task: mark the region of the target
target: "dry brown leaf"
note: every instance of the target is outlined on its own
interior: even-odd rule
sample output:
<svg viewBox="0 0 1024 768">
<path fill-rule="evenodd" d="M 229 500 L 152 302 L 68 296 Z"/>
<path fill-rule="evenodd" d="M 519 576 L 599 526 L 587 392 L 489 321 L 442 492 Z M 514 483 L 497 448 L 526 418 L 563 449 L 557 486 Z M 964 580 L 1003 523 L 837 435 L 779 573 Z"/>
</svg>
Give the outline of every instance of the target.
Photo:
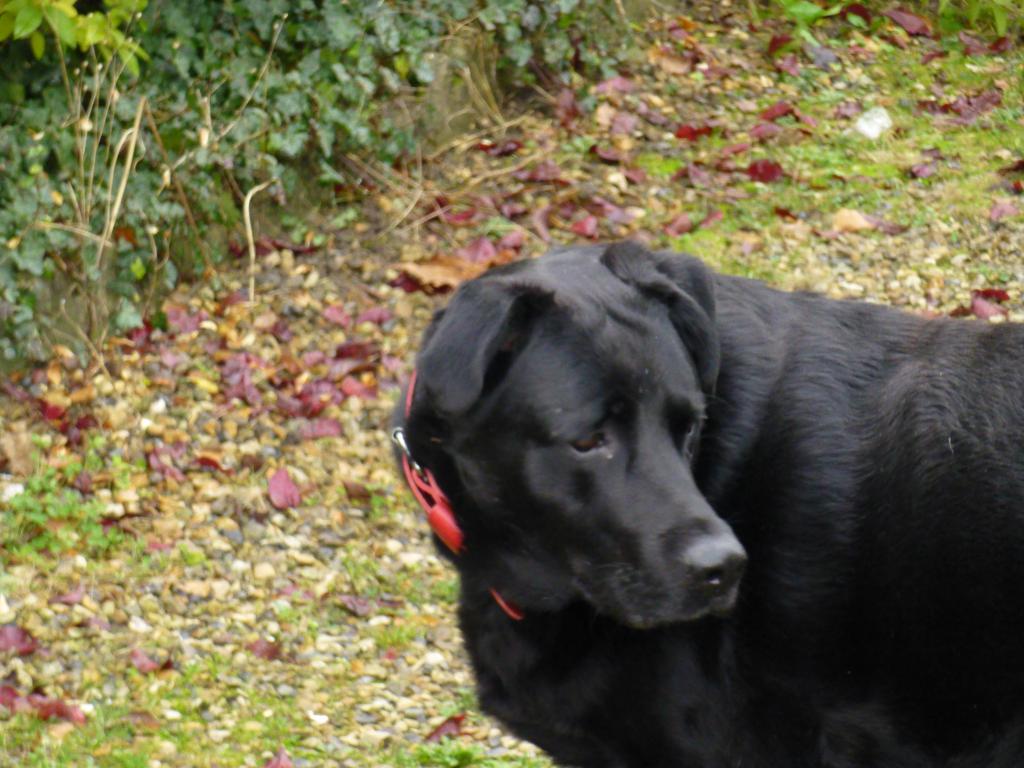
<svg viewBox="0 0 1024 768">
<path fill-rule="evenodd" d="M 692 67 L 691 63 L 680 57 L 665 51 L 659 47 L 654 47 L 649 50 L 648 57 L 652 64 L 655 64 L 668 74 L 677 76 L 686 75 L 691 71 Z"/>
<path fill-rule="evenodd" d="M 461 259 L 445 256 L 439 256 L 427 261 L 412 263 L 405 263 L 398 265 L 400 269 L 423 285 L 437 289 L 454 288 L 466 280 L 476 277 L 486 270 L 488 264 L 474 263 Z"/>
<path fill-rule="evenodd" d="M 31 436 L 27 431 L 18 431 L 13 429 L 0 437 L 0 452 L 5 460 L 10 474 L 17 476 L 26 476 L 32 473 L 34 468 L 33 455 L 34 449 Z"/>
<path fill-rule="evenodd" d="M 839 232 L 854 232 L 875 229 L 874 224 L 858 211 L 844 208 L 839 210 L 833 215 L 832 222 L 832 228 Z"/>
</svg>

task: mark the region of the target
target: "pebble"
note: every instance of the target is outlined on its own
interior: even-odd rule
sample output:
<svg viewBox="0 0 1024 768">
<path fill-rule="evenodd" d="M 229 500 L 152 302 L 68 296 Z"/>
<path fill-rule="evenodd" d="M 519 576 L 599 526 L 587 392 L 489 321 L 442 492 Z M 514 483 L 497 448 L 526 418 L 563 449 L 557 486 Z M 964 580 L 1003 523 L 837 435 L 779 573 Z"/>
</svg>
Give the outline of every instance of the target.
<svg viewBox="0 0 1024 768">
<path fill-rule="evenodd" d="M 276 574 L 275 568 L 272 564 L 265 562 L 257 563 L 253 569 L 253 575 L 255 579 L 261 581 L 273 579 Z"/>
</svg>

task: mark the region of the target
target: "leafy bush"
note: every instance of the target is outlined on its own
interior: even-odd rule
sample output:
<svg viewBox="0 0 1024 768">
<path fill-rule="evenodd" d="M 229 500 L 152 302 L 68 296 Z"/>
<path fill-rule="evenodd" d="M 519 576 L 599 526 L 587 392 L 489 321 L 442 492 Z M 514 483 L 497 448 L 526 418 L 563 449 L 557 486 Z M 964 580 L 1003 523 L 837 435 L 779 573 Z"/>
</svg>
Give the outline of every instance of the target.
<svg viewBox="0 0 1024 768">
<path fill-rule="evenodd" d="M 937 11 L 942 29 L 949 31 L 957 31 L 963 27 L 990 29 L 1000 36 L 1008 34 L 1011 30 L 1019 30 L 1024 19 L 1024 0 L 938 0 Z"/>
<path fill-rule="evenodd" d="M 398 163 L 415 147 L 418 114 L 411 109 L 463 36 L 474 36 L 487 48 L 492 71 L 519 84 L 533 77 L 566 78 L 575 66 L 611 67 L 614 49 L 625 42 L 613 0 L 585 4 L 580 0 L 261 0 L 241 2 L 210 0 L 107 0 L 104 10 L 78 14 L 73 0 L 0 0 L 0 173 L 8 182 L 0 188 L 0 358 L 44 357 L 55 340 L 95 353 L 108 332 L 138 326 L 155 292 L 175 283 L 180 268 L 210 270 L 217 256 L 208 246 L 210 226 L 234 227 L 244 192 L 264 180 L 281 179 L 274 197 L 280 202 L 312 175 L 327 185 L 347 183 L 336 162 L 343 153 L 359 153 Z M 608 46 L 597 39 L 601 28 L 615 31 Z"/>
<path fill-rule="evenodd" d="M 4 553 L 4 558 L 29 559 L 44 554 L 52 556 L 73 552 L 94 556 L 104 553 L 124 540 L 124 534 L 114 526 L 104 526 L 105 506 L 96 498 L 87 499 L 77 490 L 68 486 L 87 464 L 99 460 L 91 453 L 84 463 L 74 462 L 59 471 L 51 467 L 46 467 L 26 480 L 22 491 L 6 502 L 6 509 L 0 517 L 0 553 Z"/>
</svg>

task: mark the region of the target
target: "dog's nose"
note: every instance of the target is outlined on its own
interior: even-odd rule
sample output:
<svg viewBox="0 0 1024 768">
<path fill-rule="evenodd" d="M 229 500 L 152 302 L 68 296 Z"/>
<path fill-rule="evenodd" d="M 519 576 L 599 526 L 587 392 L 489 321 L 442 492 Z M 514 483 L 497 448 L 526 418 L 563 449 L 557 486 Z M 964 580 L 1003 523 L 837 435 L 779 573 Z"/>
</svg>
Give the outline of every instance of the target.
<svg viewBox="0 0 1024 768">
<path fill-rule="evenodd" d="M 692 585 L 713 595 L 726 594 L 739 582 L 745 567 L 747 558 L 742 546 L 733 536 L 719 536 L 705 537 L 691 545 L 684 554 L 684 563 Z"/>
</svg>

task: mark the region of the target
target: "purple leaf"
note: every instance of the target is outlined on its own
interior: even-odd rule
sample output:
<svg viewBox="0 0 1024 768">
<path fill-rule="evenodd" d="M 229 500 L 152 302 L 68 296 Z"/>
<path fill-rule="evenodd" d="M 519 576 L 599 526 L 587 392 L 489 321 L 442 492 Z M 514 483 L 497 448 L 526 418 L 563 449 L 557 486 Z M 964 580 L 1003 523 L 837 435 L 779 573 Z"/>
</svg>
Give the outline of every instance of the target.
<svg viewBox="0 0 1024 768">
<path fill-rule="evenodd" d="M 302 500 L 298 487 L 294 484 L 285 468 L 279 468 L 271 477 L 268 482 L 268 490 L 271 503 L 276 509 L 285 509 L 298 506 Z"/>
</svg>

